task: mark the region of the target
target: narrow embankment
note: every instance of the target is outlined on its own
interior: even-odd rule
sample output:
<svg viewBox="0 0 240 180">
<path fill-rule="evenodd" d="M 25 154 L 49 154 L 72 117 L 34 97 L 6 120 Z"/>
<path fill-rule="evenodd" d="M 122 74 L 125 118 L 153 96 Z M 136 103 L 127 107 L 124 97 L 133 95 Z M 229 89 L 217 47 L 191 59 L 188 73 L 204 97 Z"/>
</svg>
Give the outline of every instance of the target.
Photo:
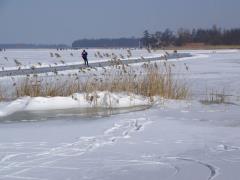
<svg viewBox="0 0 240 180">
<path fill-rule="evenodd" d="M 84 64 L 80 63 L 78 64 L 67 64 L 59 66 L 43 67 L 28 68 L 22 69 L 18 68 L 20 69 L 6 70 L 0 71 L 0 77 L 11 76 L 25 75 L 32 74 L 36 74 L 47 73 L 70 70 L 74 70 L 83 68 L 87 68 L 86 67 Z M 144 58 L 140 57 L 138 58 L 134 58 L 122 60 L 122 63 L 127 64 L 131 64 L 148 62 L 157 61 L 168 59 L 173 59 L 180 58 L 191 57 L 192 55 L 188 53 L 177 53 L 179 54 L 174 53 L 176 54 L 171 54 L 163 56 L 163 55 L 156 57 L 148 57 Z M 112 65 L 112 62 L 108 61 L 103 61 L 105 62 L 99 62 L 89 63 L 89 66 L 93 68 L 102 67 L 106 67 Z"/>
</svg>

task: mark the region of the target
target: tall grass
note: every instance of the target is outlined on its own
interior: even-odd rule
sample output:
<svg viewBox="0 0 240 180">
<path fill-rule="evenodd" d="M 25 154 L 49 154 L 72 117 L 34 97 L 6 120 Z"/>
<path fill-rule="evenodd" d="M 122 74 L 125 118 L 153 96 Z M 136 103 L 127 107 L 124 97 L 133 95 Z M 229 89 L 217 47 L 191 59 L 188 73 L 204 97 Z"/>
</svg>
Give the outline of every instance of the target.
<svg viewBox="0 0 240 180">
<path fill-rule="evenodd" d="M 59 96 L 70 96 L 74 93 L 90 93 L 98 91 L 121 92 L 127 92 L 148 97 L 159 96 L 170 99 L 186 99 L 189 95 L 189 88 L 185 82 L 173 76 L 172 69 L 174 66 L 165 62 L 161 64 L 153 63 L 145 63 L 139 68 L 135 68 L 125 64 L 119 60 L 115 59 L 111 62 L 112 66 L 107 69 L 103 67 L 99 69 L 80 69 L 79 73 L 71 74 L 67 77 L 63 78 L 56 72 L 54 77 L 42 76 L 35 75 L 26 77 L 21 80 L 14 81 L 12 87 L 13 91 L 10 96 L 1 91 L 0 92 L 0 100 L 9 99 L 14 99 L 25 96 L 38 97 L 40 96 L 45 97 L 52 96 L 50 97 Z M 83 77 L 83 74 L 89 74 Z"/>
<path fill-rule="evenodd" d="M 227 103 L 227 96 L 224 89 L 221 91 L 217 90 L 213 90 L 213 88 L 210 92 L 206 91 L 205 97 L 202 101 L 201 99 L 200 102 L 206 105 L 215 104 L 223 104 Z"/>
</svg>

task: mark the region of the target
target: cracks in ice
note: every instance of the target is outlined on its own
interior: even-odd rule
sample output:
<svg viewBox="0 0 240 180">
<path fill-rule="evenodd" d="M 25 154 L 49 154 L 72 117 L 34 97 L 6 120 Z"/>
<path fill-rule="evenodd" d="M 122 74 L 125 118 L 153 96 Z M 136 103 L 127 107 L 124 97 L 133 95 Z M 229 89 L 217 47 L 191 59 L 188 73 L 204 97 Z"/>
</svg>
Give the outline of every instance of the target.
<svg viewBox="0 0 240 180">
<path fill-rule="evenodd" d="M 208 169 L 209 170 L 209 174 L 207 178 L 207 180 L 212 180 L 219 175 L 219 171 L 220 169 L 211 164 L 207 162 L 196 159 L 190 157 L 178 156 L 171 156 L 165 155 L 158 157 L 160 156 L 154 155 L 145 155 L 141 157 L 145 159 L 149 159 L 160 162 L 170 167 L 171 168 L 175 169 L 175 171 L 171 176 L 171 177 L 176 176 L 181 172 L 179 171 L 183 171 L 182 167 L 177 165 L 178 163 L 176 162 L 181 161 L 182 161 L 190 163 L 194 163 L 198 165 L 202 166 Z"/>
<path fill-rule="evenodd" d="M 209 178 L 208 176 L 208 180 L 211 180 L 215 178 L 218 174 L 218 168 L 210 164 L 203 162 L 199 160 L 188 158 L 176 157 L 177 160 L 179 160 L 191 162 L 199 164 L 203 166 L 204 166 L 209 169 L 210 173 Z"/>
<path fill-rule="evenodd" d="M 64 144 L 58 147 L 53 148 L 47 151 L 37 154 L 37 156 L 50 155 L 63 157 L 74 156 L 82 155 L 84 153 L 88 152 L 105 145 L 114 143 L 115 142 L 120 139 L 123 139 L 130 138 L 130 134 L 134 132 L 138 132 L 144 129 L 144 127 L 148 124 L 152 122 L 147 119 L 148 118 L 140 118 L 136 119 L 124 120 L 120 122 L 115 124 L 112 128 L 106 130 L 103 135 L 90 137 L 80 137 L 76 142 Z"/>
<path fill-rule="evenodd" d="M 49 147 L 50 145 L 46 142 L 42 142 L 38 143 L 34 142 L 6 143 L 8 144 L 0 143 L 0 178 L 9 178 L 37 180 L 42 179 L 35 177 L 25 177 L 24 173 L 36 168 L 62 169 L 67 170 L 75 170 L 78 168 L 64 167 L 59 167 L 52 164 L 57 163 L 55 162 L 62 160 L 72 157 L 77 157 L 94 150 L 100 147 L 106 145 L 114 144 L 117 140 L 130 138 L 132 133 L 142 131 L 147 124 L 151 123 L 148 118 L 142 117 L 144 118 L 128 119 L 124 119 L 118 122 L 112 127 L 106 130 L 102 135 L 91 137 L 80 137 L 77 141 L 70 143 L 61 144 L 55 147 Z M 18 153 L 18 151 L 23 152 L 27 151 L 31 151 L 28 153 Z"/>
<path fill-rule="evenodd" d="M 160 160 L 164 162 L 165 161 L 169 162 L 170 165 L 176 169 L 176 173 L 173 175 L 175 176 L 182 170 L 180 166 L 174 165 L 174 161 L 173 163 L 172 160 L 177 161 L 183 161 L 188 162 L 195 163 L 197 164 L 205 167 L 209 170 L 210 174 L 207 179 L 207 180 L 211 180 L 218 176 L 219 172 L 219 169 L 213 165 L 199 160 L 188 157 L 179 157 L 175 156 L 177 157 L 166 156 L 162 156 L 161 158 L 160 156 Z"/>
</svg>

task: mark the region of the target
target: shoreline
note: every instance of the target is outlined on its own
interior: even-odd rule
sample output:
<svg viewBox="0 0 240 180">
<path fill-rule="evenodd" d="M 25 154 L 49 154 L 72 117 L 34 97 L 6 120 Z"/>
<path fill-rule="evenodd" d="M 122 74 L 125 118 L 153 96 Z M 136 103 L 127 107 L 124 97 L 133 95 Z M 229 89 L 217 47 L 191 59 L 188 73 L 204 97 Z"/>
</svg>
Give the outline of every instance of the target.
<svg viewBox="0 0 240 180">
<path fill-rule="evenodd" d="M 187 46 L 187 45 L 185 46 L 176 46 L 166 47 L 162 49 L 165 50 L 217 50 L 230 49 L 230 50 L 234 49 L 238 49 L 238 50 L 240 49 L 240 45 L 216 45 L 218 46 L 212 45 L 207 45 L 193 46 L 195 45 L 191 46 Z"/>
</svg>

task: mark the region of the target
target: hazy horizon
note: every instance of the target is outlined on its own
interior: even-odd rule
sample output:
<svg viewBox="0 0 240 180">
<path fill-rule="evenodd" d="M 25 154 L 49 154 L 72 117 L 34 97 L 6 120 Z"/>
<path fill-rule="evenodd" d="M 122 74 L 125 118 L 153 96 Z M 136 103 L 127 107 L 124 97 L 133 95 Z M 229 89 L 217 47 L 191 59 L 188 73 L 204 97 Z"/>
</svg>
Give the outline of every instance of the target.
<svg viewBox="0 0 240 180">
<path fill-rule="evenodd" d="M 103 38 L 140 37 L 145 29 L 151 32 L 168 28 L 175 30 L 179 28 L 186 28 L 190 29 L 197 28 L 208 28 L 216 25 L 222 28 L 231 28 L 240 27 L 240 23 L 237 19 L 240 15 L 239 7 L 240 3 L 235 0 L 180 0 L 133 0 L 129 1 L 125 0 L 120 1 L 114 0 L 104 0 L 100 1 L 92 0 L 85 1 L 81 0 L 20 0 L 0 0 L 0 19 L 1 23 L 0 34 L 0 44 L 8 43 L 59 44 L 65 44 L 70 45 L 74 40 L 86 38 Z"/>
</svg>

